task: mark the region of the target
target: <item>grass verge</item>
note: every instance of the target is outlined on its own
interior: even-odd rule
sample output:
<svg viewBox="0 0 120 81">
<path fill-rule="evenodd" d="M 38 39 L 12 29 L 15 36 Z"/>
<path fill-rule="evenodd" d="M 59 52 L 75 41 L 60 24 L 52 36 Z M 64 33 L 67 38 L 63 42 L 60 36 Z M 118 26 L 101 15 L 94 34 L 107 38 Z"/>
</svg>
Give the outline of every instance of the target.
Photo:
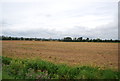
<svg viewBox="0 0 120 81">
<path fill-rule="evenodd" d="M 19 59 L 14 59 L 6 57 L 2 57 L 2 78 L 5 79 L 119 79 L 120 77 L 120 72 L 118 71 L 114 71 L 110 69 L 101 69 L 98 67 L 83 66 L 79 66 L 71 67 L 64 64 L 54 64 L 50 62 L 41 60 L 33 60 L 27 59 L 23 60 Z"/>
</svg>

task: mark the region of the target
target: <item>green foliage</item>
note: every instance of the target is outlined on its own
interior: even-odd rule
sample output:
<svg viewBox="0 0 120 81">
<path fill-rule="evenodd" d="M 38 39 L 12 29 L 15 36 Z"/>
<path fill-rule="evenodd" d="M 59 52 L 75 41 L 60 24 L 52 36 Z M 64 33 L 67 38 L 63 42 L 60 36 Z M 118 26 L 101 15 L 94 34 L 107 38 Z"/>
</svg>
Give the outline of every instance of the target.
<svg viewBox="0 0 120 81">
<path fill-rule="evenodd" d="M 10 64 L 6 66 L 5 64 L 3 70 L 5 68 L 7 69 L 5 69 L 9 76 L 10 75 L 12 74 L 15 78 L 15 79 L 19 78 L 17 79 L 22 79 L 23 78 L 24 80 L 25 76 L 25 71 L 26 73 L 25 65 L 21 62 L 23 61 L 15 60 L 11 60 Z"/>
<path fill-rule="evenodd" d="M 49 76 L 47 71 L 43 71 L 43 72 L 40 70 L 39 69 L 36 73 L 34 70 L 35 69 L 30 69 L 32 68 L 28 69 L 28 73 L 26 73 L 26 78 L 24 79 L 49 79 Z"/>
<path fill-rule="evenodd" d="M 30 38 L 18 37 L 14 37 L 8 36 L 10 37 L 6 36 L 0 36 L 0 40 L 27 40 L 34 41 L 32 40 L 37 41 L 58 41 L 71 42 L 109 42 L 120 43 L 120 40 L 115 40 L 111 39 L 105 40 L 107 39 L 104 40 L 99 38 L 93 39 L 88 39 L 90 38 L 83 39 L 83 37 L 80 37 L 72 39 L 72 37 L 66 37 L 63 39 L 55 39 L 49 38 L 51 39 L 39 38 Z"/>
<path fill-rule="evenodd" d="M 2 63 L 8 65 L 9 65 L 12 59 L 7 57 L 2 57 Z"/>
<path fill-rule="evenodd" d="M 120 73 L 118 71 L 118 73 L 111 71 L 113 70 L 108 69 L 106 70 L 101 71 L 101 74 L 103 75 L 101 75 L 103 79 L 109 79 L 107 78 L 111 79 L 115 79 L 113 78 L 119 79 L 120 77 L 119 78 Z"/>
<path fill-rule="evenodd" d="M 2 78 L 5 79 L 13 79 L 15 78 L 9 75 L 8 74 L 7 72 L 3 71 L 2 74 Z"/>
<path fill-rule="evenodd" d="M 5 57 L 3 57 L 4 62 L 3 63 L 3 79 L 12 79 L 10 78 L 15 79 L 119 79 L 120 77 L 120 72 L 109 70 L 111 69 L 107 69 L 103 70 L 97 67 L 95 67 L 83 66 L 71 67 L 64 64 L 55 64 L 48 62 L 40 60 L 27 60 L 29 59 L 23 60 L 18 59 L 14 60 L 16 59 L 12 59 Z"/>
</svg>

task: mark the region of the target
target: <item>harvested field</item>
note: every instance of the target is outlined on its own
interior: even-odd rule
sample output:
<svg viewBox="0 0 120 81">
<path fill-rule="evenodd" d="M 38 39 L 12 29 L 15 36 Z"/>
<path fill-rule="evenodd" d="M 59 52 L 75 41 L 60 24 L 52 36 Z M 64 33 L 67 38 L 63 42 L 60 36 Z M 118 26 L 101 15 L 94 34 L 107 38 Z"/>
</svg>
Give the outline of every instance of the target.
<svg viewBox="0 0 120 81">
<path fill-rule="evenodd" d="M 118 43 L 101 43 L 83 42 L 59 42 L 47 41 L 49 42 L 43 41 L 45 42 L 41 41 L 2 41 L 3 45 L 2 50 L 2 55 L 5 56 L 15 58 L 20 58 L 24 59 L 28 58 L 35 59 L 41 59 L 50 61 L 54 63 L 64 63 L 70 65 L 84 65 L 99 66 L 103 68 L 112 68 L 117 69 L 118 67 Z"/>
</svg>

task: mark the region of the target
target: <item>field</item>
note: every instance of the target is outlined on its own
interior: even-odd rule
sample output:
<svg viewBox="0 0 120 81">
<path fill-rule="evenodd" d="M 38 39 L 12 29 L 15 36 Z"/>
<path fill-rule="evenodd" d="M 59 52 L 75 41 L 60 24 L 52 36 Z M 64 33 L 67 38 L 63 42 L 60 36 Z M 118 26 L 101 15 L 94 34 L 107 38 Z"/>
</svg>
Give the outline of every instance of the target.
<svg viewBox="0 0 120 81">
<path fill-rule="evenodd" d="M 120 77 L 120 73 L 118 69 L 118 43 L 104 43 L 84 42 L 71 42 L 43 41 L 2 41 L 2 78 L 5 79 L 34 79 L 32 80 L 39 79 L 119 79 Z"/>
<path fill-rule="evenodd" d="M 5 56 L 13 58 L 27 59 L 25 58 L 32 59 L 40 59 L 49 61 L 55 63 L 63 63 L 71 66 L 80 65 L 98 66 L 102 68 L 107 68 L 118 69 L 118 43 L 101 43 L 83 42 L 64 42 L 42 41 L 3 41 L 2 44 L 3 44 L 2 55 Z"/>
</svg>

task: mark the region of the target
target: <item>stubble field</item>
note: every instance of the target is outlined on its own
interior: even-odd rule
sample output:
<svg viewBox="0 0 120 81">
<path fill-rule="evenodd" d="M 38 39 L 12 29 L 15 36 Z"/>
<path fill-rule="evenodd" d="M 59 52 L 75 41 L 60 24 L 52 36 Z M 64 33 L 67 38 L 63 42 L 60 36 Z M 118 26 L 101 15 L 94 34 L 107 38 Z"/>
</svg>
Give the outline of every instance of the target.
<svg viewBox="0 0 120 81">
<path fill-rule="evenodd" d="M 98 66 L 102 68 L 108 68 L 117 69 L 118 67 L 118 43 L 101 43 L 83 42 L 59 42 L 47 41 L 49 42 L 43 41 L 2 41 L 3 46 L 2 49 L 2 56 L 5 56 L 13 58 L 30 59 L 40 59 L 50 61 L 54 63 L 64 63 L 72 66 L 79 65 L 83 65 Z"/>
</svg>

